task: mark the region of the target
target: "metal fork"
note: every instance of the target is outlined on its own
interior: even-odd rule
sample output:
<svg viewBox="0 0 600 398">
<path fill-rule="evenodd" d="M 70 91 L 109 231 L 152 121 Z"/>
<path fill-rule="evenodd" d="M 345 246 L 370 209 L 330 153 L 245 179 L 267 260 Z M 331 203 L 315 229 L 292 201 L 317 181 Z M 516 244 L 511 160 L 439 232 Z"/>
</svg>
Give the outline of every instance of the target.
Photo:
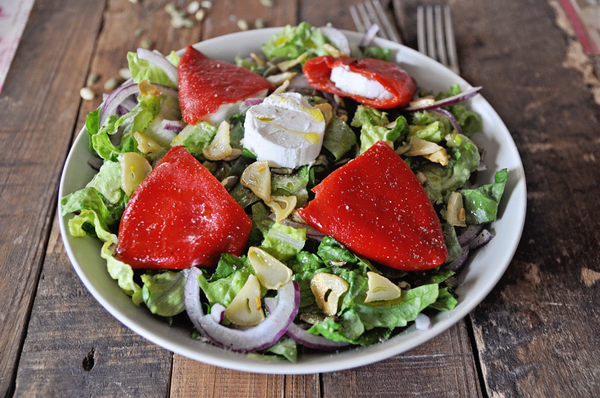
<svg viewBox="0 0 600 398">
<path fill-rule="evenodd" d="M 461 74 L 458 64 L 456 47 L 449 6 L 439 6 L 417 7 L 417 25 L 418 51 L 438 61 L 450 69 L 457 74 Z"/>
<path fill-rule="evenodd" d="M 389 20 L 379 0 L 368 0 L 363 3 L 359 3 L 356 7 L 352 5 L 349 7 L 352 18 L 356 27 L 359 32 L 364 34 L 370 28 L 374 25 L 376 25 L 380 28 L 377 33 L 379 37 L 402 44 L 400 36 Z"/>
</svg>

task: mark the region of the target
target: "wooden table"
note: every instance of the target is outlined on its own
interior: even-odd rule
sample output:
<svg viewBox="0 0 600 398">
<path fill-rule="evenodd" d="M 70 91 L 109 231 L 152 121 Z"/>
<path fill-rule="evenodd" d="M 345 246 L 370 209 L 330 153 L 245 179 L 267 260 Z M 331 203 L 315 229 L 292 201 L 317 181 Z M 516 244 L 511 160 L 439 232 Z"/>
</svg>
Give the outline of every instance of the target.
<svg viewBox="0 0 600 398">
<path fill-rule="evenodd" d="M 600 206 L 600 134 L 600 84 L 557 0 L 503 1 L 451 0 L 463 77 L 472 84 L 484 86 L 483 94 L 504 120 L 519 148 L 528 181 L 528 211 L 524 233 L 513 261 L 495 290 L 466 318 L 434 340 L 389 360 L 342 372 L 296 376 L 266 375 L 238 372 L 194 362 L 150 343 L 121 325 L 92 298 L 71 268 L 58 232 L 56 197 L 62 168 L 73 139 L 82 126 L 86 113 L 99 105 L 104 83 L 126 65 L 124 56 L 148 38 L 163 54 L 191 43 L 239 30 L 237 22 L 244 18 L 253 29 L 255 19 L 261 17 L 267 27 L 307 21 L 317 26 L 330 22 L 338 28 L 355 29 L 347 7 L 356 0 L 276 0 L 269 9 L 256 0 L 216 0 L 203 23 L 190 28 L 174 29 L 164 8 L 168 0 L 36 0 L 0 98 L 0 338 L 0 396 L 41 396 L 174 397 L 187 396 L 246 397 L 267 396 L 305 397 L 410 396 L 445 397 L 567 397 L 600 395 Z M 408 46 L 416 46 L 415 1 L 405 1 L 401 20 Z M 91 86 L 98 95 L 93 101 L 82 101 L 78 93 L 90 73 L 98 73 L 101 79 Z M 176 1 L 181 8 L 190 2 Z"/>
</svg>

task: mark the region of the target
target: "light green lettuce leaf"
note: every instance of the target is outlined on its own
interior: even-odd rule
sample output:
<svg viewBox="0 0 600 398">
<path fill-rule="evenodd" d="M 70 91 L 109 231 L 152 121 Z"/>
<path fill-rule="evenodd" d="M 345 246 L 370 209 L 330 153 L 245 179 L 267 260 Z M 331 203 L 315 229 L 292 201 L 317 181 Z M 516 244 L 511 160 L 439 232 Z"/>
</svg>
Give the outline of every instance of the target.
<svg viewBox="0 0 600 398">
<path fill-rule="evenodd" d="M 134 82 L 138 83 L 143 80 L 146 79 L 152 83 L 160 84 L 176 88 L 175 82 L 172 82 L 165 72 L 156 65 L 145 60 L 139 59 L 137 53 L 133 52 L 128 52 L 127 57 L 128 65 Z M 168 58 L 172 64 L 174 61 L 179 62 L 179 58 L 173 52 Z"/>
<path fill-rule="evenodd" d="M 110 202 L 114 204 L 118 203 L 121 199 L 124 193 L 121 187 L 121 167 L 119 162 L 105 161 L 98 172 L 86 186 L 94 188 Z"/>
<path fill-rule="evenodd" d="M 178 272 L 170 271 L 154 275 L 145 274 L 140 276 L 144 284 L 142 290 L 142 296 L 146 305 L 153 314 L 168 317 L 177 315 L 185 310 L 184 297 L 184 288 L 189 270 L 183 270 Z"/>
<path fill-rule="evenodd" d="M 226 307 L 228 306 L 242 288 L 250 275 L 254 273 L 253 270 L 246 257 L 240 258 L 230 255 L 223 255 L 220 260 L 215 275 L 212 276 L 210 280 L 207 280 L 204 275 L 198 275 L 198 281 L 200 286 L 207 298 L 211 307 L 216 303 L 219 303 Z M 222 266 L 225 270 L 218 271 Z M 219 277 L 223 275 L 227 276 Z"/>
<path fill-rule="evenodd" d="M 302 249 L 306 241 L 306 229 L 297 229 L 289 226 L 285 226 L 278 223 L 274 223 L 269 230 L 260 247 L 277 259 L 284 262 L 295 257 Z"/>
<path fill-rule="evenodd" d="M 348 125 L 338 115 L 333 115 L 332 119 L 327 125 L 324 136 L 323 146 L 332 153 L 336 161 L 340 159 L 344 155 L 357 143 L 356 135 Z"/>
<path fill-rule="evenodd" d="M 297 363 L 297 344 L 293 339 L 289 338 L 282 338 L 276 343 L 265 351 L 273 353 L 277 355 L 285 357 L 288 360 L 293 363 Z"/>
<path fill-rule="evenodd" d="M 318 56 L 328 55 L 327 51 L 323 48 L 323 44 L 328 43 L 322 32 L 305 22 L 301 22 L 298 26 L 294 27 L 288 25 L 280 32 L 273 36 L 262 45 L 262 51 L 269 60 L 278 57 L 284 57 L 290 59 L 296 59 L 302 54 L 306 52 L 308 59 Z"/>
<path fill-rule="evenodd" d="M 181 145 L 192 154 L 203 158 L 202 152 L 213 140 L 216 134 L 217 128 L 206 122 L 202 122 L 195 125 L 189 125 L 184 128 L 170 144 L 173 146 Z"/>
</svg>

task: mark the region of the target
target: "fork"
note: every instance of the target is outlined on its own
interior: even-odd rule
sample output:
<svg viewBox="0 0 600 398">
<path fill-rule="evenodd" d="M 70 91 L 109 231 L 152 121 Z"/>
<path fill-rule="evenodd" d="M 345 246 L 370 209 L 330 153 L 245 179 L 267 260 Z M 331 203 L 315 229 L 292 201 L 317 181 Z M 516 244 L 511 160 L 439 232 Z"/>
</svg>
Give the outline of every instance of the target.
<svg viewBox="0 0 600 398">
<path fill-rule="evenodd" d="M 378 30 L 376 34 L 382 38 L 402 44 L 400 36 L 392 25 L 385 12 L 379 0 L 368 0 L 363 3 L 356 4 L 358 6 L 351 5 L 349 9 L 355 25 L 359 33 L 365 33 L 376 24 L 378 28 L 383 28 Z"/>
<path fill-rule="evenodd" d="M 458 64 L 455 40 L 452 25 L 450 10 L 448 6 L 443 7 L 439 6 L 419 6 L 417 9 L 417 25 L 418 51 L 443 64 L 457 74 L 461 74 Z"/>
</svg>

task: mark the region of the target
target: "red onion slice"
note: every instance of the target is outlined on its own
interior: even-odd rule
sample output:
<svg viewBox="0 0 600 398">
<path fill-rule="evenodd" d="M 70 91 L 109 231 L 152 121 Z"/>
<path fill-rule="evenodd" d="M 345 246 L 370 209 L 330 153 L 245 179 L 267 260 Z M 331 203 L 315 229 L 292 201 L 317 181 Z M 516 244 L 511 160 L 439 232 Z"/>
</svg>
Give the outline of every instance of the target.
<svg viewBox="0 0 600 398">
<path fill-rule="evenodd" d="M 481 225 L 469 225 L 458 237 L 458 241 L 461 246 L 465 246 L 469 244 L 481 231 L 484 227 Z"/>
<path fill-rule="evenodd" d="M 218 345 L 240 352 L 250 352 L 259 350 L 270 346 L 277 342 L 285 333 L 295 317 L 298 311 L 300 292 L 298 283 L 293 281 L 278 289 L 277 299 L 277 303 L 274 309 L 261 323 L 254 327 L 243 330 L 232 329 L 218 324 L 212 316 L 204 316 L 196 320 L 208 338 Z"/>
<path fill-rule="evenodd" d="M 337 29 L 330 27 L 324 26 L 326 27 L 320 27 L 319 29 L 327 39 L 328 39 L 335 45 L 342 55 L 350 56 L 351 52 L 350 46 L 349 42 L 347 38 L 342 32 Z"/>
<path fill-rule="evenodd" d="M 351 346 L 351 344 L 346 342 L 337 342 L 318 335 L 314 335 L 307 332 L 298 325 L 292 322 L 285 333 L 299 343 L 310 348 L 325 350 L 337 350 Z M 274 298 L 265 298 L 265 305 L 269 311 L 276 306 L 276 302 Z"/>
<path fill-rule="evenodd" d="M 260 104 L 265 100 L 262 98 L 257 98 L 255 99 L 251 99 L 245 100 L 245 105 L 247 106 L 251 106 Z"/>
<path fill-rule="evenodd" d="M 380 28 L 377 24 L 372 24 L 367 31 L 363 37 L 359 44 L 362 47 L 368 46 L 376 35 Z"/>
<path fill-rule="evenodd" d="M 179 94 L 177 89 L 164 85 L 152 83 L 156 87 L 160 88 L 161 92 L 162 95 L 166 95 L 178 98 Z"/>
<path fill-rule="evenodd" d="M 226 307 L 218 303 L 215 303 L 211 308 L 211 310 L 210 314 L 217 323 L 221 323 L 223 321 L 225 314 Z"/>
<path fill-rule="evenodd" d="M 177 68 L 168 60 L 163 56 L 147 49 L 141 48 L 137 48 L 137 54 L 139 58 L 147 61 L 155 65 L 165 72 L 171 81 L 178 87 L 178 79 Z"/>
<path fill-rule="evenodd" d="M 448 264 L 444 266 L 444 268 L 452 271 L 456 271 L 460 269 L 465 263 L 468 258 L 469 254 L 470 251 L 468 246 L 464 247 L 462 247 L 463 250 L 461 254 L 454 260 Z"/>
<path fill-rule="evenodd" d="M 192 323 L 198 332 L 204 337 L 206 336 L 202 327 L 200 324 L 199 320 L 205 316 L 204 312 L 202 309 L 200 299 L 200 288 L 198 280 L 198 276 L 203 272 L 198 268 L 192 267 L 187 277 L 186 283 L 184 287 L 184 302 L 187 314 Z"/>
<path fill-rule="evenodd" d="M 450 121 L 454 128 L 457 132 L 458 134 L 462 134 L 462 130 L 458 122 L 452 114 L 452 113 L 443 109 L 439 108 L 429 110 L 432 112 L 435 112 L 443 115 L 447 117 Z"/>
<path fill-rule="evenodd" d="M 472 250 L 480 247 L 485 245 L 490 241 L 492 240 L 494 236 L 486 229 L 483 229 L 479 235 L 469 243 L 469 249 Z"/>
<path fill-rule="evenodd" d="M 476 95 L 481 91 L 482 87 L 473 87 L 457 95 L 449 97 L 439 101 L 435 101 L 433 104 L 429 105 L 410 107 L 404 108 L 405 111 L 415 112 L 434 109 L 455 104 L 461 102 L 463 102 L 474 97 Z"/>
<path fill-rule="evenodd" d="M 130 96 L 135 95 L 139 93 L 138 85 L 134 83 L 129 83 L 121 86 L 116 89 L 108 96 L 103 105 L 100 112 L 100 122 L 99 120 L 100 127 L 102 127 L 107 118 L 117 112 L 118 106 Z"/>
<path fill-rule="evenodd" d="M 431 328 L 431 319 L 426 315 L 422 313 L 417 316 L 417 317 L 414 322 L 417 330 L 427 330 Z"/>
</svg>

